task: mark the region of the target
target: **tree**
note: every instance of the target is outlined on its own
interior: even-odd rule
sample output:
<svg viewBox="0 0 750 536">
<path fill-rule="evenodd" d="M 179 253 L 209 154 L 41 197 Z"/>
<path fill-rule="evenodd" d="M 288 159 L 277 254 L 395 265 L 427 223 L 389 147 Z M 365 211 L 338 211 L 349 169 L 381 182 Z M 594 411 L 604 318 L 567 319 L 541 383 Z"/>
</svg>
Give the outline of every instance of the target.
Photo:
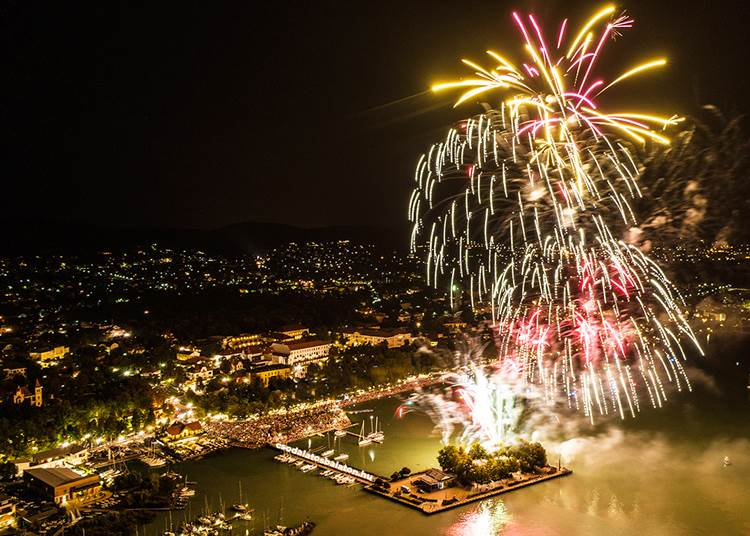
<svg viewBox="0 0 750 536">
<path fill-rule="evenodd" d="M 466 461 L 467 456 L 463 448 L 452 445 L 447 445 L 439 451 L 437 459 L 442 470 L 448 472 L 457 473 L 457 469 L 462 463 Z"/>
<path fill-rule="evenodd" d="M 493 481 L 500 480 L 510 477 L 511 473 L 518 471 L 520 469 L 520 465 L 517 459 L 502 455 L 495 457 L 489 462 L 490 467 L 488 468 Z"/>
<path fill-rule="evenodd" d="M 534 471 L 535 467 L 542 467 L 546 465 L 546 452 L 542 445 L 538 442 L 532 443 L 526 441 L 522 441 L 506 450 L 509 457 L 514 458 L 519 462 L 521 471 L 528 472 Z"/>
<path fill-rule="evenodd" d="M 473 460 L 488 459 L 489 455 L 488 451 L 478 442 L 473 443 L 468 452 L 468 456 Z"/>
<path fill-rule="evenodd" d="M 0 481 L 12 480 L 16 477 L 16 473 L 15 466 L 12 462 L 7 461 L 0 463 Z"/>
</svg>

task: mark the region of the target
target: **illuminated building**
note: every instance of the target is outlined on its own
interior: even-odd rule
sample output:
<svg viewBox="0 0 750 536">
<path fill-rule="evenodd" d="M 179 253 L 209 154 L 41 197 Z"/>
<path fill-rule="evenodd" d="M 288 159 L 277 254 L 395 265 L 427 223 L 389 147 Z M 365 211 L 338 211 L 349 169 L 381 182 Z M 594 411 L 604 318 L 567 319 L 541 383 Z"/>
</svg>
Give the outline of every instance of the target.
<svg viewBox="0 0 750 536">
<path fill-rule="evenodd" d="M 431 492 L 441 490 L 452 485 L 456 479 L 455 475 L 448 473 L 446 473 L 438 469 L 429 469 L 420 475 L 417 479 L 413 480 L 413 484 L 424 491 Z"/>
<path fill-rule="evenodd" d="M 236 336 L 226 337 L 222 340 L 222 347 L 226 348 L 239 349 L 260 344 L 264 342 L 262 335 L 255 333 L 250 334 L 241 334 Z"/>
<path fill-rule="evenodd" d="M 26 386 L 19 386 L 13 396 L 13 400 L 14 404 L 20 404 L 27 402 L 32 406 L 37 407 L 41 407 L 43 403 L 43 389 L 38 379 L 37 378 L 33 394 Z"/>
<path fill-rule="evenodd" d="M 310 333 L 309 330 L 305 326 L 298 324 L 293 324 L 284 326 L 278 330 L 278 332 L 292 338 L 293 339 L 298 340 Z"/>
<path fill-rule="evenodd" d="M 29 487 L 50 498 L 57 504 L 64 504 L 70 501 L 75 500 L 84 502 L 98 496 L 101 490 L 100 478 L 98 474 L 83 476 L 68 468 L 60 467 L 56 468 L 40 468 L 30 469 L 24 472 L 24 479 Z"/>
<path fill-rule="evenodd" d="M 195 436 L 200 434 L 204 431 L 199 421 L 193 421 L 188 423 L 174 423 L 166 428 L 165 433 L 165 439 L 173 441 Z"/>
<path fill-rule="evenodd" d="M 207 381 L 213 378 L 214 374 L 213 370 L 208 368 L 205 366 L 200 367 L 200 368 L 196 365 L 193 369 L 186 372 L 187 379 L 195 381 L 199 380 Z"/>
<path fill-rule="evenodd" d="M 291 367 L 283 364 L 272 364 L 254 369 L 251 373 L 251 378 L 257 378 L 265 388 L 268 386 L 270 379 L 276 377 L 286 379 L 291 376 Z"/>
<path fill-rule="evenodd" d="M 89 452 L 87 448 L 77 444 L 38 452 L 32 455 L 30 459 L 18 459 L 13 462 L 16 470 L 16 474 L 20 476 L 26 471 L 32 469 L 43 469 L 74 466 L 80 465 L 88 460 Z"/>
<path fill-rule="evenodd" d="M 412 336 L 407 330 L 387 329 L 355 328 L 342 330 L 341 333 L 346 340 L 347 345 L 356 345 L 369 344 L 374 346 L 386 343 L 389 348 L 393 348 L 400 347 L 408 343 L 412 340 Z"/>
<path fill-rule="evenodd" d="M 320 340 L 311 340 L 307 341 L 298 341 L 273 344 L 271 349 L 274 360 L 282 364 L 291 366 L 298 365 L 306 365 L 315 361 L 328 359 L 331 344 Z"/>
<path fill-rule="evenodd" d="M 31 358 L 42 362 L 43 364 L 47 362 L 54 361 L 61 359 L 67 355 L 70 351 L 70 348 L 65 346 L 59 346 L 53 348 L 49 350 L 38 352 L 30 352 L 30 356 Z"/>
</svg>

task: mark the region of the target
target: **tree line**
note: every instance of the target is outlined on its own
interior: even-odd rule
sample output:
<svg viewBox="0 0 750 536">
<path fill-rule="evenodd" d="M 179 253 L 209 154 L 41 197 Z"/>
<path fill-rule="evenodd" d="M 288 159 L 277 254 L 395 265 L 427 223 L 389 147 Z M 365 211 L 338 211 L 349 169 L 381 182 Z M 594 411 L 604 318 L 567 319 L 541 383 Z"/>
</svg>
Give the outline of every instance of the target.
<svg viewBox="0 0 750 536">
<path fill-rule="evenodd" d="M 490 452 L 478 442 L 473 443 L 467 451 L 463 446 L 447 445 L 440 450 L 437 459 L 442 470 L 456 475 L 459 482 L 464 485 L 470 485 L 474 483 L 484 484 L 508 478 L 515 472 L 529 473 L 547 465 L 546 451 L 540 443 L 536 442 L 532 443 L 523 440 L 513 445 L 504 445 L 494 452 Z"/>
</svg>

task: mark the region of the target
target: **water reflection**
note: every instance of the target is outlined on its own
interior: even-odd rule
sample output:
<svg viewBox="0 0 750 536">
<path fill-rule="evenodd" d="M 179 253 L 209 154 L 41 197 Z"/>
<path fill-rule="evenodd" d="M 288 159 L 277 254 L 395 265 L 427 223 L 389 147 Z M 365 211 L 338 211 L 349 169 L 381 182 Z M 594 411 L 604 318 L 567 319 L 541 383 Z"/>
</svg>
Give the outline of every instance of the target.
<svg viewBox="0 0 750 536">
<path fill-rule="evenodd" d="M 484 536 L 496 534 L 500 534 L 510 521 L 511 517 L 507 511 L 503 501 L 497 499 L 480 503 L 478 507 L 472 511 L 466 513 L 453 525 L 445 532 L 449 536 Z"/>
</svg>

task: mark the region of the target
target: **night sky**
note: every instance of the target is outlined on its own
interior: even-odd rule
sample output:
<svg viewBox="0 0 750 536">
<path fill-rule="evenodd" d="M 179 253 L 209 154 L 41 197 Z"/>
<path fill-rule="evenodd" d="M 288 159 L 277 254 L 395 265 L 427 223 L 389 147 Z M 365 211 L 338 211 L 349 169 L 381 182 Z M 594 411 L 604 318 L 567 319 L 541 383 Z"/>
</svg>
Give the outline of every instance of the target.
<svg viewBox="0 0 750 536">
<path fill-rule="evenodd" d="M 0 221 L 67 220 L 113 225 L 210 228 L 241 221 L 267 221 L 309 226 L 340 224 L 390 225 L 404 221 L 413 167 L 420 153 L 441 137 L 452 122 L 480 110 L 474 105 L 452 110 L 453 93 L 434 95 L 425 91 L 432 83 L 470 74 L 459 62 L 462 56 L 485 62 L 485 49 L 503 50 L 512 58 L 521 58 L 520 39 L 510 21 L 511 9 L 534 10 L 551 30 L 566 15 L 581 21 L 602 4 L 577 2 L 385 2 L 148 2 L 148 7 L 117 6 L 115 2 L 100 2 L 85 6 L 70 2 L 39 3 L 21 0 L 0 3 L 0 35 L 3 56 L 0 112 L 2 189 Z M 728 110 L 748 111 L 750 42 L 744 2 L 681 2 L 642 0 L 623 4 L 637 25 L 609 47 L 605 60 L 614 66 L 604 72 L 613 76 L 639 61 L 663 54 L 670 58 L 670 67 L 612 92 L 603 102 L 619 105 L 638 101 L 642 109 L 689 114 L 708 101 Z"/>
</svg>

